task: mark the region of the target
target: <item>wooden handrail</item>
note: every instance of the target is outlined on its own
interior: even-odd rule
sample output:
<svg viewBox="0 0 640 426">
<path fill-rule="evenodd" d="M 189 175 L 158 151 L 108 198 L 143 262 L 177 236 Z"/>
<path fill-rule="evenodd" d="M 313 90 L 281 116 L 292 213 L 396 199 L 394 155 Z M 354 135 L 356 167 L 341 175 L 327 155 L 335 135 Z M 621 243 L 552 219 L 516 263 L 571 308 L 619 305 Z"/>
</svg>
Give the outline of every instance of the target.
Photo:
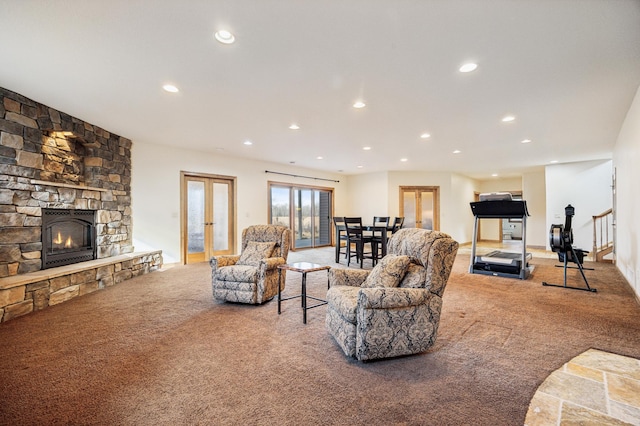
<svg viewBox="0 0 640 426">
<path fill-rule="evenodd" d="M 610 238 L 609 232 L 611 225 L 609 218 L 613 216 L 613 209 L 609 209 L 597 215 L 592 216 L 593 220 L 593 249 L 592 253 L 593 261 L 601 260 L 599 254 L 605 255 L 602 252 L 611 253 L 613 246 L 613 234 Z"/>
</svg>

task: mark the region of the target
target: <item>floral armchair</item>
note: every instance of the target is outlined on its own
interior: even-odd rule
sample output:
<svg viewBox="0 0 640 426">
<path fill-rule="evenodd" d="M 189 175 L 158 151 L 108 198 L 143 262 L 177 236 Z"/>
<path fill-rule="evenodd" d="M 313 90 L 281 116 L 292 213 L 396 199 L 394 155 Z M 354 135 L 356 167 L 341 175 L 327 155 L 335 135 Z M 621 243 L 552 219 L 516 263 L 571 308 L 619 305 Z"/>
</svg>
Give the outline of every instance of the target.
<svg viewBox="0 0 640 426">
<path fill-rule="evenodd" d="M 274 225 L 255 225 L 242 230 L 242 250 L 240 255 L 227 255 L 211 257 L 210 262 L 212 270 L 212 285 L 213 295 L 216 300 L 254 304 L 260 304 L 273 298 L 278 292 L 278 285 L 283 291 L 285 286 L 285 271 L 279 271 L 278 266 L 286 263 L 290 245 L 290 231 L 287 227 Z"/>
<path fill-rule="evenodd" d="M 387 255 L 370 271 L 332 268 L 329 273 L 330 287 L 327 293 L 328 305 L 326 317 L 326 328 L 347 356 L 354 357 L 361 361 L 398 356 L 423 352 L 435 343 L 442 305 L 442 296 L 457 253 L 458 243 L 447 234 L 415 228 L 399 229 L 389 240 Z"/>
</svg>

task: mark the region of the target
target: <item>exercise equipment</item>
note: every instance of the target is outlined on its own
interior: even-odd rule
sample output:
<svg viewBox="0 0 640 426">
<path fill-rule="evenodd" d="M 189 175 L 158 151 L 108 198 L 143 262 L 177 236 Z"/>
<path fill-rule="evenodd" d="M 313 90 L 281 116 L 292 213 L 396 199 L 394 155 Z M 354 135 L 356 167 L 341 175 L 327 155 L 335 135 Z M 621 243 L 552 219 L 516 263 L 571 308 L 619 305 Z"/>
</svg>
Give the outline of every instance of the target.
<svg viewBox="0 0 640 426">
<path fill-rule="evenodd" d="M 510 193 L 489 193 L 479 195 L 480 201 L 470 203 L 472 212 L 475 216 L 474 233 L 472 244 L 472 251 L 470 259 L 469 273 L 490 275 L 524 279 L 528 278 L 530 271 L 528 263 L 531 258 L 531 254 L 526 252 L 526 220 L 529 215 L 525 200 L 513 200 Z M 478 237 L 478 221 L 485 218 L 498 219 L 520 219 L 522 223 L 522 251 L 519 253 L 507 252 L 496 250 L 481 256 L 476 256 L 476 245 Z"/>
<path fill-rule="evenodd" d="M 555 266 L 564 268 L 564 284 L 562 285 L 543 282 L 542 286 L 550 286 L 595 292 L 597 292 L 597 289 L 591 288 L 585 275 L 583 270 L 593 270 L 593 268 L 586 268 L 582 265 L 585 254 L 590 252 L 573 247 L 572 217 L 575 215 L 575 208 L 569 204 L 565 209 L 565 225 L 557 224 L 553 224 L 550 229 L 549 238 L 551 248 L 553 252 L 557 252 L 559 261 L 564 263 L 562 266 L 558 265 Z M 579 269 L 581 275 L 587 288 L 568 286 L 567 284 L 567 269 Z M 569 262 L 575 263 L 578 267 L 568 266 Z"/>
</svg>

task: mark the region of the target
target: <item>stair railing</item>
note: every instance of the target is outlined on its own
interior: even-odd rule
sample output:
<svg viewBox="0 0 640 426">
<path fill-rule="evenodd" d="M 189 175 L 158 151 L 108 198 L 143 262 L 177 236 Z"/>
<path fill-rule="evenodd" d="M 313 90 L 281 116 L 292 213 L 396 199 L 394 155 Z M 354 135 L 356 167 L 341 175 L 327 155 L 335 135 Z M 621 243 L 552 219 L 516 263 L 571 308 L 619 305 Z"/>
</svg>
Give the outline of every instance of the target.
<svg viewBox="0 0 640 426">
<path fill-rule="evenodd" d="M 598 215 L 592 216 L 593 220 L 593 252 L 592 250 L 593 261 L 602 261 L 604 256 L 612 252 L 613 250 L 613 209 L 608 209 L 608 210 Z"/>
</svg>

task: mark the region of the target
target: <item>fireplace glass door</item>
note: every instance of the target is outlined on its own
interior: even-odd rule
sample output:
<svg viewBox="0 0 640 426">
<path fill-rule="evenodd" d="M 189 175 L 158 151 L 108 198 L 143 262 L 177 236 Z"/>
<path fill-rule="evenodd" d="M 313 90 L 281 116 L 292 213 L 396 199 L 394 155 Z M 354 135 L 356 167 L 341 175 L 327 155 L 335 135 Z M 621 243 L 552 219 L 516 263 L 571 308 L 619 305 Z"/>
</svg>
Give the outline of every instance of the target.
<svg viewBox="0 0 640 426">
<path fill-rule="evenodd" d="M 44 269 L 59 266 L 95 259 L 96 254 L 95 211 L 89 210 L 43 209 L 43 217 L 42 242 L 43 246 L 42 257 Z"/>
<path fill-rule="evenodd" d="M 86 223 L 78 220 L 70 220 L 64 222 L 52 224 L 48 231 L 50 232 L 50 243 L 49 250 L 51 254 L 73 251 L 87 246 L 91 237 L 91 231 Z"/>
</svg>

